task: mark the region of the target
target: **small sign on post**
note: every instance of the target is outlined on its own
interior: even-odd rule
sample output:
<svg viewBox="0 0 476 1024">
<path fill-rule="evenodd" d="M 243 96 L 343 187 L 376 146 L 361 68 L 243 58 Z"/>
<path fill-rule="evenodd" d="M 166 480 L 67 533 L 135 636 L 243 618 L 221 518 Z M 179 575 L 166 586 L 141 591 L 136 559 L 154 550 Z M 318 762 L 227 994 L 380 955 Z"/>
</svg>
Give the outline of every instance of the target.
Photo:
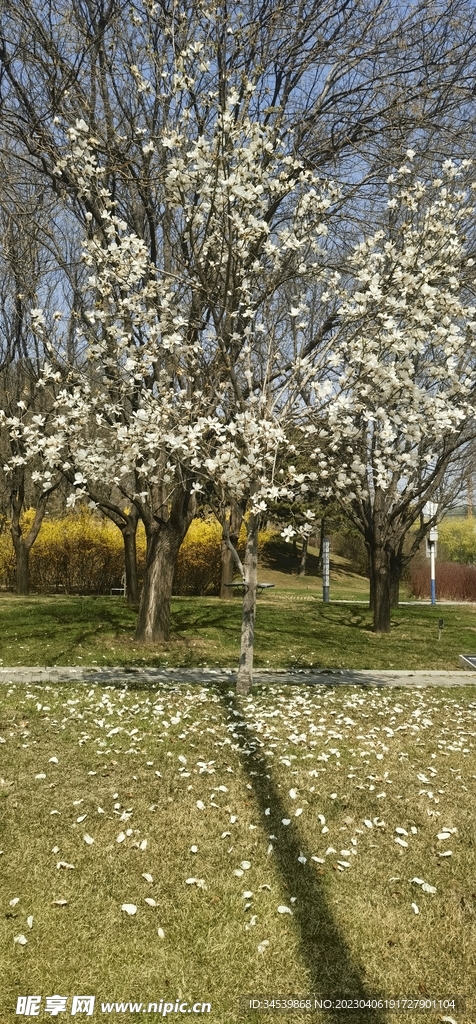
<svg viewBox="0 0 476 1024">
<path fill-rule="evenodd" d="M 323 602 L 328 603 L 330 599 L 329 595 L 330 591 L 330 539 L 326 536 L 323 540 L 322 557 L 322 568 L 323 590 Z"/>
</svg>

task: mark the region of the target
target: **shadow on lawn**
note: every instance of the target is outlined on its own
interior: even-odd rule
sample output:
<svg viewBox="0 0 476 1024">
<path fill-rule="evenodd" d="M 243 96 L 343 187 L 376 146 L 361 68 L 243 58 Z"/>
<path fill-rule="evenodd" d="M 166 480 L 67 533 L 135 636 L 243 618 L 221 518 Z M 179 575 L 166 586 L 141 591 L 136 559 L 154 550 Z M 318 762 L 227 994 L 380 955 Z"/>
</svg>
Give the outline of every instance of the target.
<svg viewBox="0 0 476 1024">
<path fill-rule="evenodd" d="M 258 742 L 245 722 L 235 695 L 229 692 L 222 697 L 229 723 L 233 725 L 238 738 L 240 760 L 252 783 L 265 834 L 277 836 L 273 855 L 287 894 L 286 903 L 292 907 L 289 901 L 291 896 L 298 897 L 293 909 L 294 921 L 298 931 L 302 959 L 308 971 L 312 996 L 330 999 L 348 997 L 366 1000 L 378 999 L 380 994 L 369 992 L 364 983 L 362 966 L 355 960 L 334 918 L 316 869 L 312 866 L 311 855 L 293 822 L 288 826 L 283 826 L 282 821 L 287 815 L 279 793 L 273 781 L 271 767 L 258 750 Z M 383 1024 L 386 1018 L 382 1010 L 369 1008 L 362 1011 L 325 1010 L 329 1020 L 341 1024 L 344 1019 L 351 1019 L 354 1024 Z M 280 996 L 290 995 L 284 978 Z M 303 865 L 296 859 L 303 854 L 308 861 Z M 269 806 L 272 810 L 268 817 L 264 812 Z"/>
</svg>

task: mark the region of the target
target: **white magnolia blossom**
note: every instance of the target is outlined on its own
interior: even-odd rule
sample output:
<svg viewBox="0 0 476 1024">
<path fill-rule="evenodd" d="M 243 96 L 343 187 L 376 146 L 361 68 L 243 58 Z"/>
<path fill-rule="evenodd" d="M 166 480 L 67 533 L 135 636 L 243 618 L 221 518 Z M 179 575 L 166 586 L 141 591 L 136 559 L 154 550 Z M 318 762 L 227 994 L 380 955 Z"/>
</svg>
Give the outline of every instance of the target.
<svg viewBox="0 0 476 1024">
<path fill-rule="evenodd" d="M 316 381 L 315 406 L 313 454 L 323 477 L 328 479 L 328 494 L 335 494 L 350 507 L 357 498 L 372 501 L 378 490 L 398 502 L 402 489 L 416 502 L 446 443 L 457 439 L 473 414 L 476 385 L 476 308 L 466 297 L 465 282 L 471 281 L 473 260 L 467 257 L 464 245 L 464 224 L 474 216 L 473 197 L 459 184 L 459 171 L 451 161 L 446 161 L 441 178 L 428 183 L 415 179 L 407 165 L 391 178 L 399 188 L 391 204 L 396 216 L 388 231 L 380 230 L 357 246 L 348 262 L 349 281 L 342 290 L 332 364 L 327 382 Z"/>
<path fill-rule="evenodd" d="M 77 181 L 80 192 L 101 210 L 102 231 L 84 239 L 83 260 L 89 271 L 85 297 L 85 324 L 77 329 L 77 345 L 87 356 L 86 368 L 57 370 L 58 341 L 44 337 L 42 310 L 32 310 L 32 325 L 51 354 L 51 363 L 45 365 L 42 383 L 56 385 L 54 406 L 47 423 L 20 421 L 24 440 L 31 452 L 41 452 L 47 470 L 74 466 L 76 473 L 69 505 L 86 495 L 88 483 L 106 480 L 137 496 L 137 480 L 143 493 L 157 486 L 172 485 L 178 468 L 192 475 L 196 493 L 210 477 L 221 495 L 247 501 L 254 512 L 264 512 L 270 500 L 305 492 L 306 483 L 290 469 L 276 479 L 276 460 L 288 447 L 287 431 L 302 390 L 316 375 L 316 361 L 304 355 L 309 308 L 305 298 L 309 278 L 315 278 L 327 231 L 326 218 L 339 193 L 335 184 L 323 182 L 290 154 L 293 141 L 245 118 L 236 124 L 230 113 L 234 93 L 209 132 L 191 139 L 186 118 L 153 142 L 142 137 L 142 151 L 160 150 L 168 155 L 161 183 L 163 197 L 182 242 L 183 255 L 172 272 L 167 264 L 152 268 L 147 246 L 118 215 L 95 152 L 94 140 L 84 120 L 67 129 L 64 154 L 55 171 Z M 280 323 L 279 339 L 269 330 L 263 293 L 272 294 L 293 265 L 302 282 Z M 280 339 L 286 336 L 286 321 L 299 346 L 290 368 L 282 376 Z M 287 211 L 274 225 L 268 214 L 274 203 Z M 230 259 L 232 263 L 233 295 L 223 282 Z M 137 83 L 141 72 L 132 69 Z M 224 232 L 230 236 L 224 249 Z"/>
</svg>

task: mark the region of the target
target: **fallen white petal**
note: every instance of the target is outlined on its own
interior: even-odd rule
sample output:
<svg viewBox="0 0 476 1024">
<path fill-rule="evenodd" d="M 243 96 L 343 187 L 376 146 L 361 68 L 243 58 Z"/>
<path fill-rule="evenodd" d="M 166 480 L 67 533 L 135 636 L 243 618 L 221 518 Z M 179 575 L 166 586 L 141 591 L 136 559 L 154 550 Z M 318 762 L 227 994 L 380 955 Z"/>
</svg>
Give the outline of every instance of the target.
<svg viewBox="0 0 476 1024">
<path fill-rule="evenodd" d="M 394 840 L 394 842 L 405 848 L 409 847 L 408 846 L 408 843 L 404 840 L 403 840 L 398 837 L 397 836 Z"/>
<path fill-rule="evenodd" d="M 196 802 L 196 806 L 199 810 L 203 810 L 205 809 L 205 805 L 203 801 L 201 800 L 197 800 Z"/>
<path fill-rule="evenodd" d="M 192 885 L 190 884 L 195 884 L 197 880 L 196 879 L 195 877 L 191 877 L 186 879 L 186 884 Z"/>
<path fill-rule="evenodd" d="M 291 819 L 290 819 L 284 818 L 286 819 L 282 819 L 282 824 L 285 826 L 289 825 L 291 823 Z"/>
<path fill-rule="evenodd" d="M 88 845 L 93 845 L 94 843 L 94 838 L 89 835 L 90 834 L 85 834 L 83 837 L 84 842 Z"/>
<path fill-rule="evenodd" d="M 56 847 L 53 847 L 51 853 L 52 851 L 55 855 L 56 854 L 58 853 L 60 848 L 58 846 L 54 846 Z"/>
<path fill-rule="evenodd" d="M 118 843 L 122 843 L 125 840 L 126 836 L 124 832 L 120 832 L 116 838 L 116 842 Z"/>
<path fill-rule="evenodd" d="M 49 763 L 51 763 L 58 764 L 59 762 L 57 757 L 55 756 L 54 756 L 49 759 Z"/>
<path fill-rule="evenodd" d="M 163 939 L 165 938 L 165 934 L 163 929 L 160 927 L 158 927 L 157 932 L 159 938 Z"/>
<path fill-rule="evenodd" d="M 34 919 L 33 915 L 29 915 L 27 918 L 27 924 L 30 929 L 33 927 L 33 923 Z"/>
<path fill-rule="evenodd" d="M 156 901 L 153 898 L 147 897 L 146 896 L 145 901 L 150 907 L 156 907 L 157 905 Z"/>
<path fill-rule="evenodd" d="M 149 840 L 145 839 L 141 841 L 139 845 L 139 849 L 142 851 L 144 851 L 147 849 L 148 841 Z"/>
<path fill-rule="evenodd" d="M 419 914 L 419 909 L 416 903 L 412 903 L 411 906 L 415 914 Z"/>
<path fill-rule="evenodd" d="M 40 780 L 47 778 L 45 773 L 39 773 L 35 775 L 35 779 Z"/>
<path fill-rule="evenodd" d="M 437 888 L 433 886 L 426 882 L 423 882 L 422 887 L 421 885 L 422 891 L 433 894 L 437 892 Z"/>
<path fill-rule="evenodd" d="M 82 822 L 86 819 L 87 815 L 88 814 L 83 814 L 76 819 L 77 823 L 81 823 Z"/>
<path fill-rule="evenodd" d="M 262 940 L 259 944 L 257 948 L 259 953 L 263 953 L 265 950 L 269 945 L 269 940 Z"/>
<path fill-rule="evenodd" d="M 398 835 L 408 836 L 408 832 L 403 828 L 401 827 L 397 827 L 396 826 L 395 831 Z"/>
<path fill-rule="evenodd" d="M 295 812 L 295 816 L 297 817 L 301 815 L 303 812 L 303 808 L 297 808 Z"/>
<path fill-rule="evenodd" d="M 253 894 L 252 891 L 247 891 L 249 890 L 242 892 L 242 897 L 246 899 L 248 899 L 252 898 Z"/>
<path fill-rule="evenodd" d="M 294 789 L 290 789 L 289 794 L 290 798 L 294 800 L 297 798 L 297 793 L 296 789 L 292 788 Z"/>
<path fill-rule="evenodd" d="M 198 848 L 196 845 L 192 845 L 190 848 L 190 852 L 194 854 L 198 852 Z"/>
<path fill-rule="evenodd" d="M 248 860 L 243 860 L 240 865 L 243 870 L 247 870 L 251 868 L 251 862 L 247 861 Z"/>
<path fill-rule="evenodd" d="M 121 910 L 131 916 L 135 915 L 137 911 L 137 906 L 133 904 L 126 903 L 121 906 Z"/>
<path fill-rule="evenodd" d="M 12 907 L 16 906 L 20 900 L 20 898 L 18 897 L 16 897 L 9 901 L 9 905 Z"/>
<path fill-rule="evenodd" d="M 151 874 L 147 873 L 142 873 L 142 876 L 147 882 L 152 883 L 153 881 L 153 877 Z"/>
<path fill-rule="evenodd" d="M 74 869 L 74 865 L 66 862 L 64 861 L 60 861 L 56 864 L 57 869 Z"/>
<path fill-rule="evenodd" d="M 240 869 L 235 869 L 233 872 L 233 874 L 237 877 L 242 877 L 244 873 L 244 871 Z"/>
<path fill-rule="evenodd" d="M 441 857 L 448 857 L 452 856 L 452 851 L 446 850 L 447 851 L 442 851 L 438 853 L 438 856 Z"/>
<path fill-rule="evenodd" d="M 314 855 L 310 858 L 315 862 L 320 864 L 324 864 L 325 863 L 325 859 Z"/>
<path fill-rule="evenodd" d="M 372 829 L 373 827 L 373 823 L 372 821 L 368 819 L 364 819 L 364 824 L 367 828 Z"/>
<path fill-rule="evenodd" d="M 52 905 L 59 906 L 63 906 L 67 905 L 68 901 L 65 899 L 60 899 L 62 898 L 52 901 Z"/>
<path fill-rule="evenodd" d="M 288 907 L 284 905 L 280 905 L 279 907 L 278 905 L 277 912 L 280 914 L 288 914 L 292 915 L 292 910 Z"/>
<path fill-rule="evenodd" d="M 14 942 L 23 946 L 26 945 L 28 940 L 26 938 L 23 934 L 18 934 L 20 935 L 15 936 L 13 940 Z"/>
<path fill-rule="evenodd" d="M 303 865 L 307 863 L 307 858 L 302 854 L 299 855 L 297 859 L 299 863 L 303 864 Z"/>
</svg>

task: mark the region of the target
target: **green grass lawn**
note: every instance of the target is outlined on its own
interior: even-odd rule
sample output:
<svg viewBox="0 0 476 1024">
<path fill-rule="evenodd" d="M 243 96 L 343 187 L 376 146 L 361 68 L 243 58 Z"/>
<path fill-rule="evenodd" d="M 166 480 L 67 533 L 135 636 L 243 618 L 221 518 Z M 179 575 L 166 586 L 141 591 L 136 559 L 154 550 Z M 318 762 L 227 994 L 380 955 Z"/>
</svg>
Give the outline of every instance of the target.
<svg viewBox="0 0 476 1024">
<path fill-rule="evenodd" d="M 348 997 L 363 999 L 466 997 L 466 1003 L 403 1013 L 388 1008 L 291 1014 L 292 1023 L 412 1024 L 443 1021 L 474 1024 L 476 1009 L 476 850 L 474 824 L 476 690 L 371 690 L 301 686 L 260 688 L 240 701 L 225 687 L 206 688 L 177 685 L 133 689 L 77 685 L 4 685 L 0 690 L 0 1022 L 14 1024 L 18 997 L 41 995 L 39 1019 L 47 1021 L 47 998 L 57 994 L 68 1001 L 58 1020 L 70 1019 L 74 995 L 95 996 L 94 1020 L 107 1018 L 106 1004 L 121 1004 L 113 1019 L 164 1020 L 164 1003 L 211 1004 L 202 1016 L 216 1024 L 266 1022 L 274 1017 L 242 1009 L 244 995 Z M 112 608 L 106 628 L 113 633 L 125 616 L 118 603 L 97 602 L 98 609 Z M 57 603 L 57 608 L 76 609 L 77 620 L 81 603 Z M 148 1012 L 148 1003 L 162 1005 L 162 1012 Z M 179 1013 L 167 1012 L 166 1019 L 183 1019 Z"/>
<path fill-rule="evenodd" d="M 169 643 L 147 646 L 136 643 L 133 636 L 136 615 L 120 597 L 32 597 L 27 599 L 1 595 L 0 600 L 1 629 L 0 642 L 0 661 L 4 666 L 27 665 L 70 665 L 235 666 L 238 660 L 241 607 L 239 599 L 223 602 L 216 598 L 174 598 L 172 602 L 172 629 Z M 422 605 L 403 606 L 392 615 L 392 630 L 389 636 L 372 633 L 370 611 L 362 604 L 325 604 L 303 583 L 302 589 L 283 591 L 277 588 L 258 599 L 254 662 L 258 668 L 272 668 L 449 669 L 458 668 L 458 654 L 476 652 L 476 606 L 453 605 L 442 608 Z M 442 636 L 438 641 L 438 620 L 442 615 L 445 623 Z"/>
</svg>

